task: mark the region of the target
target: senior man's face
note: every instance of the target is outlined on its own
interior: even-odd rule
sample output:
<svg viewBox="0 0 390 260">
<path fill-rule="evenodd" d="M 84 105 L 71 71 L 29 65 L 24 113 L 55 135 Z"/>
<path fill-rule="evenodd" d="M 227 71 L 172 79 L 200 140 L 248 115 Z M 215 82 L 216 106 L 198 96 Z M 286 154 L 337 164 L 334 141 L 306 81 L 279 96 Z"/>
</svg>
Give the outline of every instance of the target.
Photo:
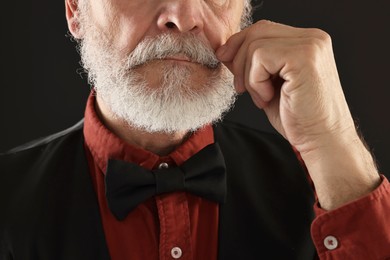
<svg viewBox="0 0 390 260">
<path fill-rule="evenodd" d="M 214 53 L 231 35 L 239 30 L 244 6 L 244 0 L 164 0 L 78 0 L 79 16 L 80 51 L 83 65 L 88 71 L 90 80 L 100 98 L 111 111 L 114 116 L 126 122 L 130 125 L 151 132 L 171 132 L 196 130 L 204 125 L 220 119 L 221 115 L 232 106 L 236 94 L 232 85 L 232 74 L 216 58 Z"/>
</svg>

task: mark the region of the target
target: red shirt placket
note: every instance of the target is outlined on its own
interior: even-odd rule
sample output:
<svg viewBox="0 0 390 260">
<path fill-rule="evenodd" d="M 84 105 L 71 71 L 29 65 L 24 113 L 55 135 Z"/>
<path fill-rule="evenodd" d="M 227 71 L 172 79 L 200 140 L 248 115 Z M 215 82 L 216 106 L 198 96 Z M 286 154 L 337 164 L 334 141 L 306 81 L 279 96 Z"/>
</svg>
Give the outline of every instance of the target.
<svg viewBox="0 0 390 260">
<path fill-rule="evenodd" d="M 188 205 L 186 194 L 183 192 L 176 192 L 158 196 L 157 195 L 156 200 L 160 224 L 160 244 L 159 246 L 160 260 L 180 259 L 181 260 L 193 260 L 190 229 L 190 223 Z"/>
</svg>

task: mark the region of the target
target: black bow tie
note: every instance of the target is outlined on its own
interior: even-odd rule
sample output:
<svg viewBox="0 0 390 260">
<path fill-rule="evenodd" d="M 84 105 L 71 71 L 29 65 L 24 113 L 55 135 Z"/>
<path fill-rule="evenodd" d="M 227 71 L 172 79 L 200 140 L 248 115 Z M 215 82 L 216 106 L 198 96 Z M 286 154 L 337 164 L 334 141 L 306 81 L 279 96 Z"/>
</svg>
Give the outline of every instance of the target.
<svg viewBox="0 0 390 260">
<path fill-rule="evenodd" d="M 214 143 L 204 148 L 181 165 L 177 167 L 159 169 L 150 171 L 135 164 L 118 160 L 109 160 L 105 177 L 106 191 L 106 196 L 109 208 L 118 220 L 123 220 L 127 215 L 131 211 L 141 203 L 152 196 L 164 193 L 176 191 L 186 191 L 213 201 L 221 203 L 225 202 L 226 192 L 226 175 L 224 159 L 222 153 L 218 144 Z"/>
</svg>

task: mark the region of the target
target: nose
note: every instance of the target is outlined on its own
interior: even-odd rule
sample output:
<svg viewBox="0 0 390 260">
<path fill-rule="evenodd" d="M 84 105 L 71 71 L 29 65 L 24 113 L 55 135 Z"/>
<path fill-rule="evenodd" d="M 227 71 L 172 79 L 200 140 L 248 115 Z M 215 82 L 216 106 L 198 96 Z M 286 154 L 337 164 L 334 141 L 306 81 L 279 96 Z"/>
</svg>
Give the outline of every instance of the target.
<svg viewBox="0 0 390 260">
<path fill-rule="evenodd" d="M 203 30 L 204 23 L 203 4 L 203 0 L 167 0 L 160 2 L 162 3 L 157 21 L 157 25 L 160 30 L 166 32 L 175 32 L 186 33 L 190 32 L 195 34 Z"/>
</svg>

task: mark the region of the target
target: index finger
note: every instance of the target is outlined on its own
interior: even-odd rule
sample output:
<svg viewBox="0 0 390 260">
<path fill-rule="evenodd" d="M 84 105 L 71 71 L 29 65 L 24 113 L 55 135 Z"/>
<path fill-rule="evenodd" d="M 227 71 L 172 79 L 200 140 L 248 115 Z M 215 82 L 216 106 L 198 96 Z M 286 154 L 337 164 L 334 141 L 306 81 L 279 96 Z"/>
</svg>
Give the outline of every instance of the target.
<svg viewBox="0 0 390 260">
<path fill-rule="evenodd" d="M 242 31 L 233 35 L 228 39 L 226 43 L 217 49 L 216 54 L 217 58 L 222 62 L 231 62 L 234 58 L 239 49 L 246 39 L 246 37 L 248 33 L 248 28 L 247 28 Z"/>
<path fill-rule="evenodd" d="M 257 39 L 282 38 L 298 38 L 306 36 L 306 29 L 298 28 L 266 20 L 262 20 L 246 28 L 242 31 L 235 34 L 230 37 L 225 44 L 220 47 L 216 52 L 217 58 L 222 62 L 231 62 L 234 58 L 243 44 L 246 42 L 248 44 L 252 41 Z"/>
</svg>

